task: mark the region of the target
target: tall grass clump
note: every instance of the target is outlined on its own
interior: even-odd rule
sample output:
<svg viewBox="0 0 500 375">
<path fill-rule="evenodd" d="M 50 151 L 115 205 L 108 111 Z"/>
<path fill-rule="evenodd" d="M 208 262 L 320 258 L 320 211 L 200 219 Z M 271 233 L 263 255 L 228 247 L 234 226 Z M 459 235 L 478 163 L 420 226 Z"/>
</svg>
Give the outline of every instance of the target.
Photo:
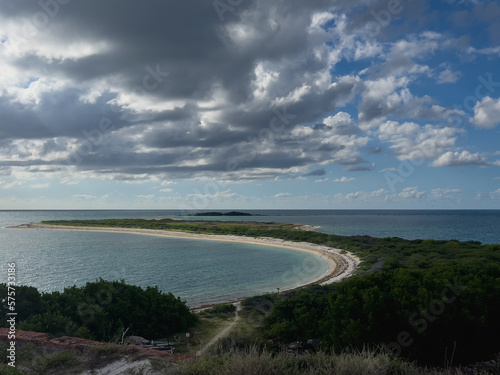
<svg viewBox="0 0 500 375">
<path fill-rule="evenodd" d="M 180 375 L 287 375 L 410 375 L 432 374 L 436 375 L 453 374 L 445 370 L 430 370 L 405 361 L 382 351 L 365 349 L 360 352 L 347 352 L 339 354 L 322 352 L 297 355 L 286 353 L 275 354 L 256 345 L 252 345 L 246 348 L 233 350 L 232 352 L 217 356 L 209 355 L 194 361 L 187 361 L 176 369 L 175 374 Z"/>
</svg>

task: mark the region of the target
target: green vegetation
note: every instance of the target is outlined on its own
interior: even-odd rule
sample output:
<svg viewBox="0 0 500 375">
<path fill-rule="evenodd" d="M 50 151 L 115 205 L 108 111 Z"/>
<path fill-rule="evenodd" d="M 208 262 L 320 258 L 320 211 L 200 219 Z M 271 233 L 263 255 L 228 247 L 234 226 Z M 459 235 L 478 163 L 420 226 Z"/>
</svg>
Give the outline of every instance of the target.
<svg viewBox="0 0 500 375">
<path fill-rule="evenodd" d="M 255 216 L 249 213 L 241 212 L 237 211 L 233 211 L 225 213 L 219 212 L 215 212 L 209 211 L 211 212 L 203 212 L 197 213 L 193 215 L 189 214 L 188 216 Z"/>
<path fill-rule="evenodd" d="M 232 304 L 221 304 L 205 310 L 203 312 L 207 314 L 233 314 L 236 310 L 236 306 Z"/>
<path fill-rule="evenodd" d="M 295 292 L 277 299 L 269 316 L 266 320 L 265 335 L 283 343 L 321 339 L 321 347 L 327 350 L 333 349 L 340 352 L 346 348 L 361 350 L 365 347 L 386 347 L 396 354 L 423 364 L 440 365 L 445 360 L 451 361 L 454 356 L 454 363 L 466 363 L 483 359 L 498 352 L 500 348 L 497 337 L 500 331 L 500 305 L 497 298 L 500 294 L 499 270 L 462 267 L 438 268 L 427 271 L 393 270 L 365 276 L 357 276 L 336 285 Z"/>
<path fill-rule="evenodd" d="M 126 328 L 130 328 L 128 333 L 154 339 L 165 337 L 172 333 L 188 330 L 196 321 L 196 316 L 192 314 L 184 302 L 169 293 L 163 293 L 156 287 L 147 287 L 146 289 L 116 281 L 110 282 L 101 279 L 81 287 L 74 286 L 66 289 L 62 292 L 56 292 L 40 294 L 35 288 L 24 286 L 16 286 L 16 294 L 17 328 L 23 330 L 45 332 L 57 336 L 66 335 L 104 341 L 115 342 Z M 0 304 L 0 313 L 5 316 L 8 306 L 4 299 Z M 0 284 L 0 295 L 7 295 L 7 288 L 5 284 Z M 7 323 L 4 319 L 1 324 L 5 327 Z"/>
<path fill-rule="evenodd" d="M 314 375 L 318 374 L 331 375 L 454 375 L 486 374 L 495 372 L 475 372 L 457 369 L 436 369 L 422 368 L 380 350 L 364 350 L 360 352 L 345 352 L 341 354 L 313 353 L 308 353 L 298 356 L 287 353 L 274 354 L 268 351 L 262 350 L 257 346 L 252 345 L 243 349 L 235 350 L 216 356 L 209 354 L 197 359 L 188 360 L 175 364 L 170 359 L 160 358 L 153 358 L 149 359 L 150 366 L 144 365 L 138 368 L 126 370 L 124 374 L 183 375 L 255 375 Z M 102 358 L 94 347 L 83 352 L 67 350 L 56 352 L 43 351 L 29 346 L 30 356 L 18 360 L 15 369 L 0 363 L 0 375 L 57 375 L 80 374 L 86 370 L 97 374 L 99 369 L 121 358 L 131 364 L 138 359 L 124 354 L 110 358 Z"/>
<path fill-rule="evenodd" d="M 296 236 L 305 232 L 294 229 L 295 225 L 291 224 L 250 222 L 231 222 L 209 221 L 197 221 L 165 219 L 157 220 L 135 219 L 107 219 L 103 220 L 80 220 L 58 221 L 44 221 L 43 224 L 108 228 L 122 228 L 145 229 L 159 230 L 182 231 L 193 233 L 250 236 L 258 236 L 265 235 L 269 237 L 280 237 L 290 232 L 294 232 Z"/>
<path fill-rule="evenodd" d="M 335 354 L 328 354 L 323 352 L 315 353 L 308 353 L 298 356 L 287 353 L 274 354 L 255 346 L 250 346 L 244 349 L 236 350 L 217 356 L 207 356 L 195 361 L 186 361 L 175 371 L 170 374 L 183 375 L 203 375 L 207 374 L 218 375 L 251 375 L 255 374 L 264 375 L 315 375 L 319 374 L 330 375 L 430 375 L 457 375 L 466 374 L 459 371 L 451 373 L 445 370 L 434 370 L 424 369 L 380 351 L 365 350 L 358 352 Z"/>
</svg>

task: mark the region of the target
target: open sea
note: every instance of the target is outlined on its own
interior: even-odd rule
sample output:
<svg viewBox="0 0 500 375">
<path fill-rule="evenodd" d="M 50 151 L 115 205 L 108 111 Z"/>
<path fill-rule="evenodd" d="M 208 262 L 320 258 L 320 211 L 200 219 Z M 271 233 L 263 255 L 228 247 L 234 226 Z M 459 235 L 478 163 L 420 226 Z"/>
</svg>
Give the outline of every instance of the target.
<svg viewBox="0 0 500 375">
<path fill-rule="evenodd" d="M 128 283 L 144 287 L 157 285 L 162 291 L 171 292 L 192 306 L 229 301 L 235 299 L 297 286 L 322 275 L 328 268 L 319 257 L 303 252 L 267 246 L 229 243 L 231 242 L 179 239 L 132 234 L 4 229 L 9 226 L 55 219 L 153 218 L 169 218 L 189 220 L 227 220 L 288 222 L 318 226 L 317 232 L 342 235 L 368 235 L 378 237 L 399 237 L 409 239 L 425 239 L 479 241 L 485 244 L 500 243 L 500 210 L 242 210 L 249 213 L 263 215 L 250 217 L 193 217 L 177 210 L 53 210 L 49 211 L 0 211 L 0 283 L 7 282 L 7 263 L 15 262 L 17 283 L 34 286 L 45 292 L 63 289 L 73 285 L 81 286 L 100 277 L 107 280 L 124 280 Z"/>
</svg>

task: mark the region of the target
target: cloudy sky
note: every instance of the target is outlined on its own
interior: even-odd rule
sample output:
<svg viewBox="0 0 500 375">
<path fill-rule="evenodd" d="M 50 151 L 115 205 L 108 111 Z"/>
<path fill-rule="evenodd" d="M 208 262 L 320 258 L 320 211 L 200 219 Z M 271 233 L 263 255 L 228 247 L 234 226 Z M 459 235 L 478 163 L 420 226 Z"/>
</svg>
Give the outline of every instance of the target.
<svg viewBox="0 0 500 375">
<path fill-rule="evenodd" d="M 0 209 L 61 208 L 163 208 L 168 209 L 253 208 L 500 208 L 500 6 L 498 1 L 478 0 L 149 0 L 145 1 L 101 0 L 0 0 Z"/>
</svg>

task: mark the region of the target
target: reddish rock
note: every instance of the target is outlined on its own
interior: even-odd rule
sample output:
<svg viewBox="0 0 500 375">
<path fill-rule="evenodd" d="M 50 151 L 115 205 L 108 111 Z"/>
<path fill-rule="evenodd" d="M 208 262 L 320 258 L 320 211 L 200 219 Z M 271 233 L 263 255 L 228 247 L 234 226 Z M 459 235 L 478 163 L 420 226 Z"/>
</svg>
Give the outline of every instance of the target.
<svg viewBox="0 0 500 375">
<path fill-rule="evenodd" d="M 15 341 L 17 346 L 19 345 L 31 343 L 42 348 L 52 350 L 74 350 L 81 351 L 93 347 L 101 347 L 110 344 L 79 338 L 66 336 L 55 338 L 50 338 L 48 334 L 28 331 L 16 330 L 15 335 L 15 340 L 8 339 L 9 332 L 9 328 L 0 328 L 0 341 L 8 342 Z M 145 358 L 160 357 L 164 358 L 167 357 L 175 361 L 191 359 L 195 357 L 184 354 L 171 354 L 163 351 L 138 347 L 136 346 L 126 346 L 125 354 L 143 357 Z"/>
</svg>

